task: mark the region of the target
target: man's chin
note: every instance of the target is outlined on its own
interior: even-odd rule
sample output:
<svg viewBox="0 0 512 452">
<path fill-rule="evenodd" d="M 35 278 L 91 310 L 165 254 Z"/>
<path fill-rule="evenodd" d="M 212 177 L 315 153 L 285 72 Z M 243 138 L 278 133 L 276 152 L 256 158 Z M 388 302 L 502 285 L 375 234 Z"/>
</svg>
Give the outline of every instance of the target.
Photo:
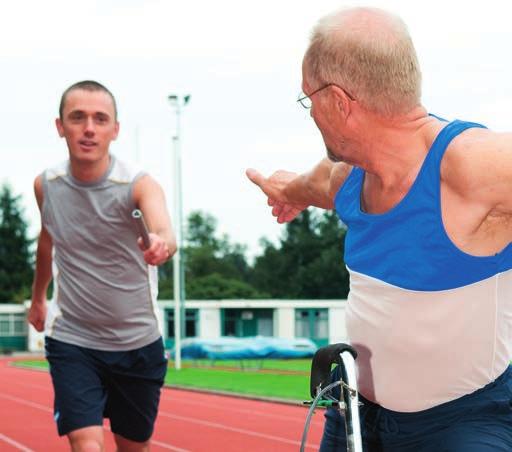
<svg viewBox="0 0 512 452">
<path fill-rule="evenodd" d="M 335 155 L 328 147 L 326 150 L 326 152 L 327 158 L 332 162 L 336 163 L 344 161 L 342 160 L 344 159 L 340 156 Z"/>
<path fill-rule="evenodd" d="M 101 154 L 96 150 L 90 151 L 84 152 L 85 151 L 71 152 L 70 154 L 70 158 L 78 163 L 89 164 L 97 162 L 103 159 L 106 154 Z"/>
</svg>

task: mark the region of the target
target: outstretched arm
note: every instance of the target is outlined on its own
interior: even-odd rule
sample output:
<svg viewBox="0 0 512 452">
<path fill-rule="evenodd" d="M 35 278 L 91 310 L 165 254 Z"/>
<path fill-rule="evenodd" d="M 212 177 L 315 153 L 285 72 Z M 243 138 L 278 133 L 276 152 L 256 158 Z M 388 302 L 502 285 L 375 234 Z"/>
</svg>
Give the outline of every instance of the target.
<svg viewBox="0 0 512 452">
<path fill-rule="evenodd" d="M 497 133 L 484 129 L 472 129 L 454 140 L 454 146 L 445 156 L 442 163 L 441 172 L 442 181 L 462 199 L 468 200 L 472 203 L 479 206 L 486 216 L 491 215 L 497 217 L 512 217 L 512 133 Z"/>
<path fill-rule="evenodd" d="M 301 175 L 286 171 L 279 170 L 267 179 L 254 169 L 247 169 L 247 177 L 259 187 L 268 196 L 268 203 L 272 208 L 272 213 L 279 223 L 292 221 L 298 214 L 309 206 L 313 206 L 331 210 L 334 205 L 334 196 L 352 168 L 344 163 L 334 163 L 326 158 L 321 161 L 310 171 Z"/>
<path fill-rule="evenodd" d="M 139 239 L 139 245 L 144 254 L 144 258 L 147 263 L 151 265 L 160 265 L 167 261 L 176 251 L 176 242 L 166 205 L 164 192 L 159 184 L 147 174 L 135 182 L 133 189 L 133 199 L 136 206 L 142 211 L 150 233 L 151 246 L 145 250 L 141 239 Z"/>
<path fill-rule="evenodd" d="M 48 287 L 52 277 L 51 267 L 52 265 L 52 240 L 47 230 L 42 226 L 38 240 L 35 270 L 32 288 L 31 305 L 28 315 L 28 320 L 34 327 L 38 331 L 43 331 L 46 315 L 46 298 Z M 34 182 L 34 188 L 36 199 L 40 210 L 42 213 L 43 198 L 42 179 L 39 175 Z"/>
</svg>

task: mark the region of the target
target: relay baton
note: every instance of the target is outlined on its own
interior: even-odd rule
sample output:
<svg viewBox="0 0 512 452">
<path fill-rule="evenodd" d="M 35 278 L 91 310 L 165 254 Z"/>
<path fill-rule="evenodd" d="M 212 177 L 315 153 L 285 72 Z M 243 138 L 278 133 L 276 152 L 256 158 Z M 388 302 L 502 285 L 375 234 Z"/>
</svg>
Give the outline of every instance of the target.
<svg viewBox="0 0 512 452">
<path fill-rule="evenodd" d="M 140 237 L 142 237 L 143 243 L 145 248 L 147 249 L 150 247 L 151 243 L 148 230 L 142 212 L 138 209 L 134 209 L 132 212 L 132 217 L 134 220 Z"/>
</svg>

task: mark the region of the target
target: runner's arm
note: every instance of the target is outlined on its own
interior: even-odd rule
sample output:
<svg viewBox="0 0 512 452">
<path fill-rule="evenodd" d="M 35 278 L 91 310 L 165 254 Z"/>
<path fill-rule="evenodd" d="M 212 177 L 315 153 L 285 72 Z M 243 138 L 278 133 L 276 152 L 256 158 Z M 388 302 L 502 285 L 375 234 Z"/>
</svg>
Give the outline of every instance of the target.
<svg viewBox="0 0 512 452">
<path fill-rule="evenodd" d="M 52 278 L 52 248 L 53 246 L 51 237 L 41 221 L 41 231 L 38 239 L 35 269 L 32 288 L 31 305 L 28 317 L 30 323 L 39 331 L 43 331 L 46 314 L 46 300 L 48 287 Z M 39 209 L 42 215 L 43 198 L 42 181 L 42 176 L 38 176 L 35 180 L 34 185 L 34 190 Z"/>
<path fill-rule="evenodd" d="M 176 241 L 167 209 L 164 192 L 159 184 L 152 178 L 148 175 L 144 175 L 135 182 L 133 189 L 133 200 L 135 204 L 142 212 L 150 232 L 151 246 L 147 250 L 143 248 L 145 261 L 152 265 L 160 265 L 169 259 L 176 251 Z"/>
</svg>

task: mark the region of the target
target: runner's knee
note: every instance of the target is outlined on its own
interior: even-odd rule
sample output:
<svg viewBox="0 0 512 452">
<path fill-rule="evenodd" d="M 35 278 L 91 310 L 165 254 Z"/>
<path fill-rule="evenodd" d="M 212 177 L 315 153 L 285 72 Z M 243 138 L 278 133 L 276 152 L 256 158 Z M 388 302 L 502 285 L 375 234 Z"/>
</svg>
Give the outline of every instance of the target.
<svg viewBox="0 0 512 452">
<path fill-rule="evenodd" d="M 114 434 L 115 442 L 119 452 L 145 452 L 149 451 L 149 440 L 144 442 L 137 442 L 129 440 L 117 434 Z"/>
<path fill-rule="evenodd" d="M 103 432 L 101 427 L 87 427 L 87 428 L 76 430 L 67 435 L 71 448 L 72 452 L 103 452 L 104 450 Z"/>
</svg>

